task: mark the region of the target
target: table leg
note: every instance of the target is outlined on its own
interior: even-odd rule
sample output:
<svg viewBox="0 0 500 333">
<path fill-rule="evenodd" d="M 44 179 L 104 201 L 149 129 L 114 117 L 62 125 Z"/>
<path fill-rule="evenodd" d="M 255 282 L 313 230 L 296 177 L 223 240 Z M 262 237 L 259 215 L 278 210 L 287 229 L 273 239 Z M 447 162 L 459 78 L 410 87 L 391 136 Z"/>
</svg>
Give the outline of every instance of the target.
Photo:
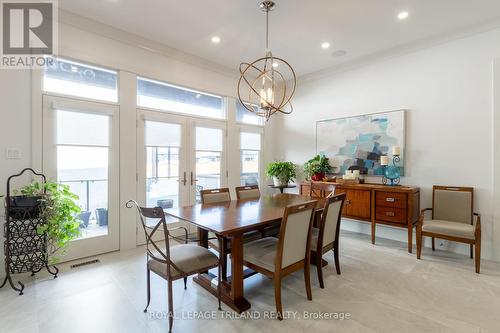
<svg viewBox="0 0 500 333">
<path fill-rule="evenodd" d="M 408 225 L 408 253 L 412 253 L 412 248 L 413 230 L 413 225 L 414 224 L 410 223 Z"/>
<path fill-rule="evenodd" d="M 231 260 L 232 258 L 231 265 L 232 272 L 231 277 L 231 298 L 234 304 L 239 310 L 240 313 L 249 309 L 251 304 L 244 298 L 244 286 L 243 281 L 244 277 L 243 270 L 243 239 L 242 234 L 237 234 L 232 237 L 231 242 Z"/>
<path fill-rule="evenodd" d="M 208 248 L 208 231 L 204 229 L 200 228 L 196 228 L 198 229 L 198 244 L 203 247 Z"/>
<path fill-rule="evenodd" d="M 198 244 L 203 247 L 208 248 L 208 231 L 204 229 L 200 228 L 198 228 Z M 202 273 L 207 275 L 208 271 L 206 271 Z"/>
<path fill-rule="evenodd" d="M 249 309 L 250 309 L 250 303 L 243 297 L 243 280 L 245 277 L 245 273 L 243 270 L 243 241 L 242 234 L 232 238 L 232 276 L 226 281 L 222 281 L 222 293 L 221 298 L 224 303 L 236 312 L 241 313 Z M 194 277 L 193 281 L 201 286 L 215 296 L 217 296 L 216 283 L 214 286 L 214 281 L 216 281 L 216 277 L 212 274 L 208 272 L 204 272 Z M 200 228 L 199 227 L 198 232 L 199 246 L 208 247 L 208 232 Z M 256 273 L 252 271 L 246 274 L 246 277 Z"/>
<path fill-rule="evenodd" d="M 279 188 L 281 194 L 285 193 L 284 192 L 284 188 L 282 187 Z"/>
</svg>

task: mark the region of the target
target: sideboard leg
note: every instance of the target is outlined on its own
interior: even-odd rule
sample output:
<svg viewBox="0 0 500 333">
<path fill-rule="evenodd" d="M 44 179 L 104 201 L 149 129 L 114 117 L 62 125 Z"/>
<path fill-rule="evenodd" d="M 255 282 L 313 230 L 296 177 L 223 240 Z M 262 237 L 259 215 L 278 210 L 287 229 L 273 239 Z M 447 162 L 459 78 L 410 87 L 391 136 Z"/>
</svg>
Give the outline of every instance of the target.
<svg viewBox="0 0 500 333">
<path fill-rule="evenodd" d="M 412 253 L 412 249 L 413 231 L 413 226 L 414 225 L 410 224 L 408 226 L 408 253 Z"/>
<path fill-rule="evenodd" d="M 375 239 L 376 227 L 376 223 L 373 221 L 372 220 L 371 227 L 371 238 L 372 244 L 375 244 Z"/>
</svg>

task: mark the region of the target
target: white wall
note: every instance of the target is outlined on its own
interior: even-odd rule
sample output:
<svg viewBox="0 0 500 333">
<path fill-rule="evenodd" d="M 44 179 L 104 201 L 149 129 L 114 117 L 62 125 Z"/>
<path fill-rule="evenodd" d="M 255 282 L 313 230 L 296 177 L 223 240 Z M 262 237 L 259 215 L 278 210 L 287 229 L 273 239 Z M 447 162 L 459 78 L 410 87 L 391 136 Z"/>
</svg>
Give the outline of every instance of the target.
<svg viewBox="0 0 500 333">
<path fill-rule="evenodd" d="M 31 90 L 30 71 L 24 70 L 0 70 L 0 194 L 5 194 L 7 177 L 18 172 L 23 168 L 31 166 L 31 115 L 30 111 L 31 99 Z M 3 278 L 4 267 L 3 260 L 4 249 L 3 244 L 3 233 L 4 211 L 3 199 L 0 200 L 0 278 Z M 6 160 L 5 155 L 7 148 L 12 148 L 19 149 L 21 154 L 20 159 L 12 160 Z"/>
<path fill-rule="evenodd" d="M 315 121 L 398 109 L 409 109 L 407 123 L 406 166 L 407 174 L 402 183 L 421 187 L 421 207 L 428 207 L 431 203 L 431 188 L 433 184 L 473 186 L 476 192 L 475 210 L 481 213 L 483 218 L 483 257 L 500 260 L 498 246 L 494 253 L 492 243 L 500 243 L 500 234 L 493 229 L 493 109 L 492 76 L 493 60 L 500 56 L 500 29 L 381 61 L 350 70 L 304 79 L 299 82 L 294 102 L 295 111 L 291 116 L 281 117 L 280 146 L 279 157 L 302 164 L 315 154 Z M 378 227 L 378 235 L 407 241 L 405 230 Z M 348 222 L 343 227 L 368 233 L 368 225 Z M 467 253 L 468 246 L 452 245 L 451 249 Z"/>
</svg>

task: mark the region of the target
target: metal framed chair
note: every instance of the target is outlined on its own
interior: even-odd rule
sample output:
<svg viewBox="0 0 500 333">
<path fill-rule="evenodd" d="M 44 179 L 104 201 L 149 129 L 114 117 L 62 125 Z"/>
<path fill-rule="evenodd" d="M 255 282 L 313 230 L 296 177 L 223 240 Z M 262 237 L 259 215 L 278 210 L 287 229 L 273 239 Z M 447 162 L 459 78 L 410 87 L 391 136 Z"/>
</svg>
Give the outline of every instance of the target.
<svg viewBox="0 0 500 333">
<path fill-rule="evenodd" d="M 243 257 L 244 265 L 274 280 L 276 309 L 279 321 L 283 319 L 283 311 L 281 299 L 281 284 L 282 278 L 298 270 L 303 269 L 304 273 L 305 286 L 308 300 L 312 300 L 312 294 L 310 280 L 310 258 L 311 232 L 317 201 L 310 201 L 303 204 L 288 206 L 285 210 L 281 225 L 280 235 L 279 239 L 274 237 L 267 237 L 248 243 L 244 245 Z"/>
<path fill-rule="evenodd" d="M 149 208 L 140 207 L 134 200 L 129 200 L 126 204 L 126 208 L 131 208 L 136 207 L 143 227 L 146 239 L 147 261 L 147 305 L 143 312 L 146 312 L 151 300 L 150 275 L 151 271 L 166 280 L 168 284 L 168 303 L 169 333 L 172 331 L 173 321 L 173 304 L 172 285 L 173 281 L 180 279 L 184 279 L 184 287 L 186 290 L 187 277 L 196 274 L 201 273 L 213 268 L 218 267 L 218 294 L 219 310 L 221 310 L 221 261 L 216 255 L 206 248 L 192 244 L 188 244 L 188 231 L 185 227 L 167 228 L 165 213 L 161 207 Z M 170 247 L 170 238 L 179 240 L 180 239 L 169 234 L 171 230 L 183 229 L 185 232 L 184 244 Z M 164 249 L 159 243 L 163 241 L 155 241 L 153 237 L 158 233 L 163 233 L 165 244 Z M 158 222 L 150 225 L 146 224 L 146 219 L 153 219 Z"/>
<path fill-rule="evenodd" d="M 437 186 L 433 186 L 433 208 L 422 209 L 417 226 L 417 259 L 421 258 L 423 236 L 432 237 L 432 250 L 435 251 L 435 238 L 470 244 L 470 257 L 473 258 L 475 253 L 475 272 L 480 274 L 481 239 L 481 217 L 479 213 L 474 213 L 473 204 L 473 188 L 469 187 Z M 432 211 L 432 220 L 424 220 L 426 211 Z M 476 218 L 474 222 L 474 215 Z"/>
<path fill-rule="evenodd" d="M 322 266 L 322 256 L 331 249 L 334 254 L 335 265 L 337 274 L 341 275 L 339 260 L 339 239 L 342 208 L 345 200 L 346 194 L 341 194 L 328 197 L 324 206 L 318 228 L 312 227 L 311 250 L 314 257 L 313 260 L 316 259 L 316 265 L 319 283 L 321 288 L 324 288 Z"/>
<path fill-rule="evenodd" d="M 247 186 L 240 186 L 235 188 L 236 195 L 238 200 L 245 199 L 255 199 L 260 198 L 261 194 L 258 185 L 251 185 Z"/>
</svg>

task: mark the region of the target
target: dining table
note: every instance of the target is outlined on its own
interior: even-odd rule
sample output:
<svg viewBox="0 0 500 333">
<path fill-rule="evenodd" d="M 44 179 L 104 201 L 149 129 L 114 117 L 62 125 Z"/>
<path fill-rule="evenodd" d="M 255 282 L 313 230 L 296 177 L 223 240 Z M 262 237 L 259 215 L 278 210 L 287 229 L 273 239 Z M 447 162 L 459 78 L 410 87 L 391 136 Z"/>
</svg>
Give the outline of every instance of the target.
<svg viewBox="0 0 500 333">
<path fill-rule="evenodd" d="M 233 200 L 225 202 L 206 204 L 199 204 L 188 206 L 165 209 L 166 214 L 178 219 L 189 223 L 197 227 L 199 245 L 208 248 L 208 232 L 212 233 L 219 237 L 229 239 L 231 243 L 231 273 L 221 286 L 221 300 L 238 314 L 250 309 L 251 304 L 244 296 L 244 279 L 256 273 L 248 269 L 244 270 L 243 259 L 243 251 L 244 247 L 243 234 L 251 231 L 260 230 L 267 226 L 275 225 L 281 221 L 286 207 L 291 205 L 302 204 L 312 200 L 316 201 L 316 213 L 320 215 L 325 202 L 325 198 L 315 198 L 308 196 L 286 193 L 279 193 L 271 195 L 264 195 L 256 199 Z M 217 295 L 217 288 L 215 276 L 207 271 L 194 277 L 194 281 L 214 295 Z"/>
</svg>

